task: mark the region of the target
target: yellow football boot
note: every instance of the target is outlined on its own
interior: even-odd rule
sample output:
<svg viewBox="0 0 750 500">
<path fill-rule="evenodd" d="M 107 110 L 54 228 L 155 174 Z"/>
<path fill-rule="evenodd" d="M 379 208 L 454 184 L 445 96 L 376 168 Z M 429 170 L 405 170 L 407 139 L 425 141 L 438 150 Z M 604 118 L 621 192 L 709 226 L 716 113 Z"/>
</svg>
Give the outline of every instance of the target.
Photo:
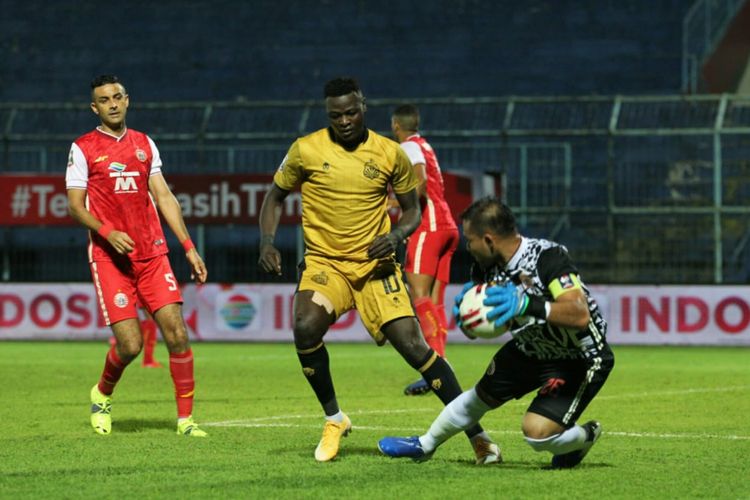
<svg viewBox="0 0 750 500">
<path fill-rule="evenodd" d="M 320 462 L 324 462 L 329 461 L 335 458 L 339 450 L 340 440 L 342 436 L 346 437 L 351 432 L 352 428 L 351 422 L 348 416 L 344 415 L 342 422 L 338 423 L 328 420 L 326 422 L 321 439 L 315 451 L 315 459 Z"/>
<path fill-rule="evenodd" d="M 206 437 L 207 433 L 199 428 L 198 424 L 196 424 L 191 415 L 190 417 L 183 419 L 178 420 L 177 430 L 176 434 L 192 437 Z"/>
<path fill-rule="evenodd" d="M 101 393 L 98 388 L 98 383 L 90 390 L 91 408 L 91 414 L 90 418 L 91 424 L 97 434 L 106 435 L 111 434 L 111 397 Z"/>
</svg>

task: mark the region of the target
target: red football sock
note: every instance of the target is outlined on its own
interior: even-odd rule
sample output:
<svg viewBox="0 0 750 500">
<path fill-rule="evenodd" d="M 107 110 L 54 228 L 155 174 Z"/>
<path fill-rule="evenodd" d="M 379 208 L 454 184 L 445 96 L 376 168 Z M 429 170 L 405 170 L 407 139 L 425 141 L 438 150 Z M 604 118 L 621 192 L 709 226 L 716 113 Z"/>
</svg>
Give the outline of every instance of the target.
<svg viewBox="0 0 750 500">
<path fill-rule="evenodd" d="M 108 395 L 112 394 L 115 386 L 119 380 L 127 364 L 121 360 L 117 354 L 115 346 L 112 346 L 108 352 L 105 361 L 104 369 L 100 378 L 98 385 L 99 391 L 103 394 Z"/>
<path fill-rule="evenodd" d="M 141 321 L 141 328 L 143 335 L 144 350 L 143 351 L 143 365 L 154 364 L 157 362 L 154 358 L 154 351 L 156 342 L 157 330 L 155 321 L 151 319 L 146 319 Z"/>
<path fill-rule="evenodd" d="M 440 354 L 445 358 L 445 351 L 447 340 L 448 323 L 445 308 L 444 299 L 446 287 L 446 283 L 438 280 L 433 285 L 437 287 L 436 294 L 436 298 L 435 302 L 436 306 L 439 329 L 438 335 L 441 346 Z"/>
<path fill-rule="evenodd" d="M 415 310 L 420 323 L 421 328 L 426 341 L 430 347 L 442 357 L 444 354 L 444 344 L 440 340 L 440 333 L 439 314 L 435 305 L 430 298 L 425 298 L 427 297 L 414 300 Z"/>
<path fill-rule="evenodd" d="M 441 356 L 445 357 L 445 350 L 447 342 L 447 319 L 445 309 L 445 305 L 442 303 L 435 305 L 436 309 L 439 327 L 438 337 L 440 342 L 441 350 L 435 352 L 439 352 Z"/>
<path fill-rule="evenodd" d="M 175 388 L 178 418 L 184 418 L 189 417 L 192 413 L 195 381 L 194 380 L 194 366 L 192 350 L 188 349 L 186 352 L 178 354 L 174 353 L 170 353 L 170 371 Z"/>
</svg>

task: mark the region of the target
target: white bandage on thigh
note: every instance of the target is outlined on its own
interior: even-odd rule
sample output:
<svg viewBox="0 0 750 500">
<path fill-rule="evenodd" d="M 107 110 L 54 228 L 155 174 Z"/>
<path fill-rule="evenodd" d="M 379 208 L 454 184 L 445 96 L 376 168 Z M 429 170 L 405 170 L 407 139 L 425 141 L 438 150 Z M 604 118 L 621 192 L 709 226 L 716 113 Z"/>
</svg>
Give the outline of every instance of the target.
<svg viewBox="0 0 750 500">
<path fill-rule="evenodd" d="M 568 453 L 580 449 L 585 441 L 588 433 L 578 424 L 563 432 L 543 439 L 536 439 L 524 437 L 528 444 L 537 452 L 548 451 L 556 455 Z"/>
<path fill-rule="evenodd" d="M 324 295 L 318 291 L 314 291 L 312 298 L 311 297 L 312 302 L 323 307 L 329 315 L 332 313 L 334 309 L 332 302 Z"/>
</svg>

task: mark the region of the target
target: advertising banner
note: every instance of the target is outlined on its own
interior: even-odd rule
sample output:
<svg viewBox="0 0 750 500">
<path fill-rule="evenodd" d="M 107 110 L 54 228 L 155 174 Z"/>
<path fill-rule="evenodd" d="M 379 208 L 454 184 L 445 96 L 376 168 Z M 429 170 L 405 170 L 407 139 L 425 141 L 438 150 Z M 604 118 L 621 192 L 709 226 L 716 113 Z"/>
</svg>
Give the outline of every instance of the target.
<svg viewBox="0 0 750 500">
<path fill-rule="evenodd" d="M 180 203 L 186 223 L 191 224 L 209 223 L 214 224 L 234 223 L 239 224 L 257 224 L 258 216 L 265 192 L 272 181 L 272 175 L 175 175 L 167 177 L 170 187 Z M 64 175 L 0 175 L 0 225 L 72 225 L 78 224 L 69 217 L 67 209 L 67 196 Z M 283 208 L 281 222 L 286 225 L 299 223 L 301 211 L 299 192 L 288 195 Z"/>
<path fill-rule="evenodd" d="M 105 325 L 100 313 L 93 285 L 84 283 L 72 284 L 0 284 L 0 339 L 89 339 L 109 336 L 109 328 Z"/>
<path fill-rule="evenodd" d="M 165 175 L 170 187 L 180 203 L 186 224 L 257 224 L 260 209 L 265 193 L 272 182 L 273 174 L 239 174 L 215 175 Z M 0 175 L 0 224 L 9 226 L 26 225 L 75 225 L 76 223 L 68 214 L 64 174 L 56 175 Z M 499 191 L 499 182 L 487 176 L 473 176 L 468 173 L 456 173 L 444 172 L 447 200 L 457 220 L 460 212 L 476 198 Z M 298 224 L 301 220 L 301 196 L 299 192 L 291 192 L 284 201 L 280 224 Z M 488 185 L 477 182 L 484 177 L 494 184 Z M 398 217 L 395 209 L 392 216 Z"/>
<path fill-rule="evenodd" d="M 591 288 L 609 324 L 608 339 L 613 344 L 659 345 L 663 344 L 698 345 L 750 345 L 750 286 L 596 286 Z"/>
<path fill-rule="evenodd" d="M 750 346 L 750 286 L 592 286 L 591 290 L 609 324 L 608 339 L 613 344 L 662 345 L 727 345 Z M 243 284 L 229 285 L 211 284 L 196 286 L 191 284 L 183 287 L 184 304 L 182 309 L 193 341 L 251 341 L 292 342 L 292 309 L 295 284 Z M 94 339 L 109 337 L 109 328 L 103 324 L 92 284 L 0 284 L 0 339 Z M 355 310 L 339 318 L 326 336 L 326 341 L 371 341 Z M 453 325 L 449 324 L 449 342 L 471 342 Z M 447 308 L 461 286 L 451 284 L 446 291 Z M 508 338 L 507 334 L 499 339 L 480 341 L 499 344 Z"/>
<path fill-rule="evenodd" d="M 67 199 L 64 175 L 0 175 L 0 225 L 70 225 L 77 224 L 68 216 Z"/>
</svg>

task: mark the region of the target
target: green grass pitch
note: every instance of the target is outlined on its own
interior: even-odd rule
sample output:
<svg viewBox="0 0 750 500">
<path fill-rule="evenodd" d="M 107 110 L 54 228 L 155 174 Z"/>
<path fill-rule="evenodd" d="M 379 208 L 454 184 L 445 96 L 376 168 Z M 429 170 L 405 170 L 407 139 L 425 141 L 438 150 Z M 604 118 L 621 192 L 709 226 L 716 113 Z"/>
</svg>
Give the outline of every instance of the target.
<svg viewBox="0 0 750 500">
<path fill-rule="evenodd" d="M 195 344 L 197 386 L 195 416 L 209 433 L 208 439 L 190 439 L 175 435 L 175 404 L 168 369 L 141 369 L 140 359 L 128 368 L 114 395 L 112 436 L 97 436 L 88 424 L 88 391 L 98 378 L 107 348 L 105 343 L 2 342 L 0 346 L 0 498 L 403 498 L 556 498 L 750 498 L 750 349 L 734 348 L 615 347 L 616 366 L 607 384 L 581 418 L 601 420 L 605 433 L 580 466 L 572 470 L 545 470 L 550 455 L 533 452 L 522 439 L 520 424 L 529 396 L 488 414 L 482 423 L 501 446 L 506 463 L 499 466 L 475 467 L 469 441 L 462 434 L 445 443 L 430 461 L 422 464 L 386 458 L 377 451 L 377 440 L 384 435 L 414 435 L 424 431 L 442 407 L 435 396 L 405 397 L 400 392 L 415 376 L 392 348 L 363 344 L 328 344 L 340 406 L 351 418 L 355 431 L 343 440 L 339 457 L 332 463 L 317 464 L 312 456 L 323 426 L 321 410 L 302 374 L 291 344 Z M 496 347 L 486 345 L 448 345 L 448 357 L 465 388 L 479 379 Z M 168 357 L 161 342 L 156 355 L 164 364 Z"/>
</svg>

